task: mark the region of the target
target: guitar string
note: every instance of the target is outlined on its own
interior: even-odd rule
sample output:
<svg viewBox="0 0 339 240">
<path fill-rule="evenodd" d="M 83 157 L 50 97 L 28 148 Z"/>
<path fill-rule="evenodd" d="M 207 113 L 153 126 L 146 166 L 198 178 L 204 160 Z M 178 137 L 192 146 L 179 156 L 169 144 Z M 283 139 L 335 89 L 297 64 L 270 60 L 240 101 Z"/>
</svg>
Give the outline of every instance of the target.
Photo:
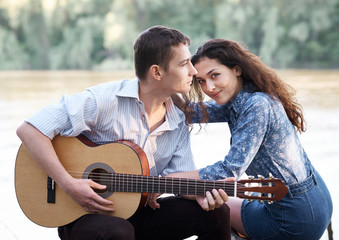
<svg viewBox="0 0 339 240">
<path fill-rule="evenodd" d="M 121 177 L 128 176 L 132 176 L 143 177 L 154 178 L 152 177 L 159 178 L 164 178 L 166 177 L 153 176 L 136 174 L 120 173 L 106 173 L 88 172 L 72 171 L 68 171 L 69 173 L 74 175 L 75 176 L 81 176 L 86 175 L 97 176 L 101 178 L 102 178 L 102 176 L 110 178 L 113 176 L 123 176 Z M 274 183 L 275 179 L 260 179 L 254 180 L 256 179 L 251 180 L 247 180 L 245 179 L 241 181 L 256 183 Z M 183 179 L 190 179 L 188 178 L 180 178 Z M 180 179 L 178 178 L 172 178 L 174 179 Z M 213 182 L 218 182 L 216 181 L 210 181 Z M 196 179 L 192 179 L 190 180 L 194 180 Z M 204 181 L 208 181 L 210 180 L 206 180 Z M 172 179 L 171 178 L 167 178 L 170 179 Z"/>
<path fill-rule="evenodd" d="M 93 180 L 101 180 L 106 181 L 104 180 L 111 181 L 113 177 L 114 178 L 122 178 L 124 181 L 129 180 L 133 181 L 137 178 L 141 178 L 144 180 L 155 180 L 164 181 L 165 177 L 149 176 L 133 174 L 115 173 L 114 174 L 110 173 L 94 173 L 84 172 L 86 173 L 78 172 L 73 172 L 75 171 L 69 173 L 76 177 L 81 177 L 84 175 L 91 175 Z M 224 183 L 224 181 L 213 181 L 197 179 L 181 178 L 166 178 L 167 181 L 172 181 L 168 179 L 171 179 L 181 181 L 188 181 L 196 183 L 195 181 L 197 181 L 197 183 L 206 184 L 206 183 L 215 184 Z M 272 180 L 268 180 L 262 179 L 264 180 L 252 181 L 254 180 L 248 181 L 255 183 L 260 182 L 268 185 L 268 183 L 273 183 L 273 181 Z M 232 187 L 234 184 L 234 182 L 225 182 L 225 184 L 229 184 Z M 245 184 L 243 183 L 239 183 L 238 181 L 238 184 Z"/>
<path fill-rule="evenodd" d="M 195 191 L 195 187 L 197 187 L 196 191 L 198 192 L 202 191 L 202 187 L 206 189 L 206 191 L 210 191 L 213 189 L 222 189 L 226 191 L 231 191 L 229 192 L 233 193 L 234 187 L 230 188 L 228 187 L 224 188 L 223 186 L 205 185 L 201 185 L 200 187 L 196 185 L 192 185 L 188 184 L 183 189 L 182 185 L 178 184 L 173 184 L 165 186 L 160 186 L 156 184 L 155 185 L 158 191 L 159 190 L 163 190 L 159 192 L 161 192 L 165 191 L 169 193 L 173 191 L 178 192 L 181 188 L 180 192 L 184 193 L 188 191 Z M 145 192 L 147 188 L 148 192 L 158 192 L 154 190 L 153 191 L 149 190 L 150 186 L 148 187 L 138 184 L 131 185 L 131 184 L 126 183 L 118 185 L 115 185 L 111 186 L 110 184 L 106 184 L 102 183 L 104 185 L 108 186 L 108 190 L 113 191 L 124 190 L 125 188 L 126 192 L 128 192 L 128 188 L 131 192 L 132 190 L 137 191 L 137 189 L 144 189 Z M 238 188 L 237 192 L 239 193 L 243 192 L 247 192 L 244 190 L 239 190 Z M 47 185 L 51 186 L 51 183 Z"/>
<path fill-rule="evenodd" d="M 82 177 L 83 175 L 87 175 L 87 176 L 91 175 L 92 179 L 112 181 L 112 178 L 121 178 L 125 180 L 133 179 L 138 178 L 142 178 L 146 180 L 149 179 L 155 180 L 164 181 L 165 177 L 151 176 L 140 175 L 136 174 L 114 173 L 97 173 L 83 172 L 85 173 L 80 172 L 76 172 L 72 171 L 74 172 L 70 172 L 73 176 L 78 177 Z M 202 184 L 209 183 L 213 184 L 224 183 L 224 182 L 224 181 L 214 181 L 197 179 L 181 178 L 166 178 L 167 181 L 171 181 L 167 179 L 172 179 L 182 181 L 198 181 L 198 183 L 204 183 Z M 255 184 L 256 183 L 262 183 L 268 186 L 269 183 L 275 183 L 271 179 L 267 180 L 268 179 L 263 179 L 259 180 L 253 180 L 249 181 L 245 180 L 241 180 L 249 183 L 251 182 Z M 225 182 L 227 184 L 233 186 L 235 182 Z M 245 183 L 238 182 L 238 184 L 243 184 Z"/>
<path fill-rule="evenodd" d="M 125 181 L 127 184 L 129 180 L 132 181 L 136 179 L 140 180 L 149 181 L 168 181 L 169 183 L 172 181 L 184 181 L 194 184 L 192 185 L 199 184 L 218 184 L 216 185 L 222 184 L 226 184 L 231 186 L 231 188 L 234 184 L 234 182 L 225 182 L 225 183 L 221 181 L 212 181 L 197 179 L 198 180 L 193 179 L 183 178 L 167 178 L 163 177 L 138 175 L 128 174 L 123 174 L 117 173 L 113 174 L 101 173 L 91 173 L 91 175 L 94 176 L 90 179 L 95 180 L 103 180 L 103 182 L 107 181 L 111 182 L 112 178 L 115 179 L 120 179 L 120 181 Z M 83 174 L 79 172 L 69 172 L 73 174 L 72 175 L 72 176 L 81 177 L 84 175 Z M 88 171 L 85 175 L 89 175 Z M 237 183 L 240 184 L 242 183 Z"/>
<path fill-rule="evenodd" d="M 158 186 L 159 193 L 186 193 L 190 195 L 205 195 L 205 192 L 214 189 L 224 189 L 228 195 L 233 196 L 234 192 L 234 182 L 219 182 L 199 180 L 183 178 L 167 178 L 165 185 L 168 184 L 173 187 L 167 188 L 169 187 L 164 186 Z M 127 174 L 101 174 L 95 173 L 94 175 L 100 176 L 103 175 L 109 175 L 109 180 L 108 185 L 108 191 L 127 192 L 158 192 L 156 191 L 150 191 L 149 188 L 137 183 L 136 180 L 148 180 L 144 182 L 150 183 L 150 182 L 154 184 L 154 180 L 158 180 L 157 185 L 166 178 L 158 177 L 154 179 L 150 176 Z M 237 193 L 248 198 L 260 199 L 265 200 L 270 200 L 274 199 L 274 196 L 267 196 L 267 193 L 263 193 L 262 197 L 252 196 L 251 197 L 252 193 L 248 193 L 248 191 L 242 190 L 238 190 Z M 112 182 L 112 175 L 119 179 L 113 180 L 114 184 L 119 183 L 118 186 L 109 186 Z M 180 186 L 186 181 L 186 187 L 182 188 L 182 191 L 180 191 Z M 237 182 L 236 186 L 237 184 L 244 188 L 245 184 Z M 78 172 L 77 173 L 78 177 L 83 175 Z M 196 189 L 198 186 L 198 190 L 193 191 L 194 186 Z M 205 189 L 202 192 L 202 186 Z M 98 180 L 94 178 L 93 181 Z M 172 188 L 172 191 L 167 191 L 171 189 Z"/>
<path fill-rule="evenodd" d="M 102 176 L 110 178 L 113 176 L 136 176 L 154 178 L 152 177 L 159 178 L 165 178 L 163 177 L 155 176 L 143 175 L 137 174 L 119 173 L 105 173 L 87 172 L 71 171 L 67 171 L 70 173 L 76 176 L 91 175 L 97 176 L 100 177 Z M 274 180 L 270 179 L 261 179 L 259 180 L 246 180 L 244 181 L 253 182 L 274 182 Z M 190 179 L 188 178 L 180 178 L 183 179 Z M 170 179 L 172 178 L 167 178 Z M 193 180 L 195 180 L 194 178 Z M 206 181 L 208 181 L 207 179 Z"/>
<path fill-rule="evenodd" d="M 108 186 L 108 191 L 137 192 L 158 192 L 156 191 L 151 191 L 140 183 L 137 183 L 137 180 L 142 180 L 148 184 L 153 182 L 153 184 L 160 184 L 161 181 L 164 182 L 165 186 L 158 186 L 159 193 L 186 193 L 190 195 L 194 194 L 197 195 L 204 195 L 205 191 L 210 191 L 213 189 L 222 189 L 226 191 L 228 195 L 233 196 L 234 192 L 234 182 L 216 181 L 203 180 L 199 179 L 177 178 L 170 178 L 132 174 L 116 173 L 109 173 L 81 172 L 71 171 L 69 172 L 72 176 L 81 178 L 84 174 L 88 176 L 90 173 L 92 181 L 97 181 L 103 184 Z M 262 197 L 250 196 L 253 194 L 247 191 L 238 189 L 237 192 L 239 194 L 244 194 L 241 196 L 246 196 L 246 198 L 255 198 L 265 200 L 270 200 L 274 199 L 274 196 L 267 196 L 268 193 L 263 193 Z M 237 182 L 236 186 L 244 187 L 246 184 Z M 111 186 L 112 178 L 115 184 L 119 183 L 118 186 Z M 183 188 L 181 186 L 186 180 L 186 187 Z M 166 184 L 170 185 L 170 189 L 166 188 Z M 194 191 L 190 188 L 197 188 L 199 189 Z M 202 192 L 202 186 L 205 189 Z M 158 182 L 154 183 L 154 180 Z M 182 189 L 180 192 L 180 186 Z M 167 191 L 171 189 L 173 191 Z M 267 182 L 263 182 L 266 184 Z"/>
<path fill-rule="evenodd" d="M 142 180 L 150 182 L 153 181 L 167 181 L 168 185 L 172 182 L 176 185 L 177 181 L 181 182 L 185 181 L 194 186 L 197 184 L 206 185 L 215 185 L 213 184 L 220 185 L 229 185 L 230 189 L 233 189 L 234 182 L 211 181 L 197 179 L 197 182 L 195 179 L 181 178 L 169 178 L 161 177 L 156 177 L 140 175 L 126 174 L 101 174 L 96 173 L 90 175 L 95 175 L 97 176 L 91 178 L 94 182 L 95 180 L 99 181 L 102 180 L 102 182 L 111 182 L 112 178 L 116 181 L 124 181 L 125 183 L 126 184 L 135 182 L 135 180 Z M 77 177 L 81 177 L 84 175 L 80 172 L 70 172 L 72 176 Z M 236 183 L 239 185 L 242 183 Z M 88 173 L 85 174 L 88 175 Z"/>
<path fill-rule="evenodd" d="M 225 188 L 221 187 L 217 188 L 212 186 L 212 185 L 208 186 L 208 185 L 202 187 L 194 188 L 197 186 L 192 186 L 188 185 L 184 188 L 180 188 L 180 185 L 174 185 L 169 188 L 163 186 L 158 188 L 159 191 L 153 191 L 148 187 L 135 185 L 127 187 L 128 188 L 124 187 L 127 185 L 120 185 L 118 186 L 112 187 L 107 189 L 107 191 L 118 192 L 134 192 L 141 193 L 139 192 L 158 193 L 178 193 L 190 195 L 205 195 L 206 191 L 210 191 L 213 189 L 223 189 L 229 196 L 233 196 L 234 192 L 234 188 Z M 243 190 L 237 190 L 238 196 L 247 192 Z M 246 196 L 248 195 L 247 193 Z"/>
<path fill-rule="evenodd" d="M 115 174 L 107 173 L 91 173 L 91 175 L 95 175 L 100 179 L 92 178 L 92 180 L 101 180 L 106 178 L 109 184 L 104 185 L 110 185 L 113 176 L 120 179 L 114 181 L 119 181 L 120 185 L 118 187 L 131 185 L 131 183 L 137 184 L 135 180 L 147 180 L 148 184 L 151 181 L 158 180 L 158 184 L 160 184 L 160 181 L 167 181 L 167 185 L 168 184 L 172 183 L 173 189 L 177 190 L 176 187 L 180 186 L 183 181 L 187 181 L 187 188 L 191 187 L 195 187 L 200 185 L 205 187 L 209 189 L 216 188 L 215 184 L 219 185 L 217 187 L 224 189 L 225 191 L 234 189 L 234 182 L 224 182 L 199 180 L 183 178 L 168 178 L 164 180 L 166 178 L 159 177 L 155 177 L 149 176 L 139 175 L 127 174 L 113 173 Z M 84 173 L 78 172 L 69 172 L 75 176 L 82 176 Z M 237 183 L 237 185 L 245 186 L 243 183 Z M 237 191 L 240 193 L 246 191 Z M 84 174 L 90 174 L 88 172 Z M 129 187 L 133 189 L 133 186 Z M 168 179 L 173 179 L 171 180 Z M 121 183 L 122 180 L 122 185 Z"/>
</svg>

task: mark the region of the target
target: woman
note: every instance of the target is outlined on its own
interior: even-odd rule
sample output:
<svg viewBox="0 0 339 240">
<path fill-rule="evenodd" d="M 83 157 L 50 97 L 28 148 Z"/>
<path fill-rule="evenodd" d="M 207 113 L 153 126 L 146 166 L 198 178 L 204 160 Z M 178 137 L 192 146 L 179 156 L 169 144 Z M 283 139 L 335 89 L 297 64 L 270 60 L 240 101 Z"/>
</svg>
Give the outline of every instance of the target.
<svg viewBox="0 0 339 240">
<path fill-rule="evenodd" d="M 305 132 L 305 124 L 301 106 L 295 101 L 293 89 L 281 80 L 274 71 L 265 65 L 258 57 L 235 42 L 221 39 L 213 39 L 200 46 L 191 61 L 198 72 L 193 83 L 193 90 L 190 95 L 185 97 L 187 101 L 185 110 L 188 122 L 228 122 L 231 134 L 231 144 L 230 149 L 224 160 L 196 171 L 190 172 L 190 177 L 213 180 L 223 179 L 233 177 L 238 180 L 244 173 L 255 176 L 259 174 L 268 177 L 270 173 L 276 178 L 280 178 L 289 189 L 288 194 L 280 201 L 272 204 L 255 201 L 251 202 L 237 198 L 230 198 L 227 202 L 231 210 L 231 225 L 235 230 L 251 239 L 320 239 L 331 218 L 332 212 L 332 203 L 330 194 L 324 182 L 309 160 L 299 140 L 297 132 Z M 208 102 L 202 102 L 203 96 L 202 91 L 213 100 Z M 193 105 L 188 101 L 194 101 L 197 95 L 198 104 Z"/>
</svg>

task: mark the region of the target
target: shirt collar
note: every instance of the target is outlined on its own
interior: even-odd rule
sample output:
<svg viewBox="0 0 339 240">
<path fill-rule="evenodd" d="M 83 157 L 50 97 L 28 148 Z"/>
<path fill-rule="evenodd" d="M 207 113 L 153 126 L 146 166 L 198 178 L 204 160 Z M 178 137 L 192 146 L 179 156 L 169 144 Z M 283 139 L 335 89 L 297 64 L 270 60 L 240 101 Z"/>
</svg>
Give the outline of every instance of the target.
<svg viewBox="0 0 339 240">
<path fill-rule="evenodd" d="M 163 125 L 162 130 L 172 130 L 178 128 L 180 123 L 183 121 L 183 118 L 180 116 L 179 111 L 175 106 L 171 98 L 170 98 L 165 102 L 166 110 L 166 119 Z M 134 98 L 140 101 L 139 96 L 139 81 L 136 77 L 136 79 L 130 80 L 125 81 L 124 87 L 123 87 L 118 91 L 116 95 L 122 97 L 127 97 Z"/>
<path fill-rule="evenodd" d="M 183 119 L 179 114 L 180 110 L 178 110 L 177 106 L 176 108 L 171 98 L 170 98 L 165 102 L 166 108 L 166 117 L 168 120 L 169 124 L 169 128 L 172 130 L 179 127 L 179 125 L 183 120 Z"/>
<path fill-rule="evenodd" d="M 139 100 L 139 81 L 136 77 L 136 79 L 130 80 L 125 80 L 124 83 L 125 83 L 121 89 L 116 93 L 117 96 L 126 97 L 137 98 L 135 99 Z"/>
<path fill-rule="evenodd" d="M 250 96 L 255 90 L 255 88 L 253 84 L 246 84 L 239 93 L 233 101 L 226 103 L 226 107 L 229 109 L 233 109 L 236 113 L 239 113 L 246 102 Z"/>
</svg>

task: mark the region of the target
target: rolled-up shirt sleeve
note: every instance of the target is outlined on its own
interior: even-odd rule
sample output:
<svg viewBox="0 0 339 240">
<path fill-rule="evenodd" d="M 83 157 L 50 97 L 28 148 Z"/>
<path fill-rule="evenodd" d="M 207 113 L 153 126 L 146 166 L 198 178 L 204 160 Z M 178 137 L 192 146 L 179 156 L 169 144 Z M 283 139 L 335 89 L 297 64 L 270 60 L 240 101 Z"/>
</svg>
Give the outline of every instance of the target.
<svg viewBox="0 0 339 240">
<path fill-rule="evenodd" d="M 84 92 L 76 94 L 69 96 L 64 95 L 58 104 L 50 105 L 45 107 L 40 110 L 35 114 L 26 120 L 26 122 L 32 125 L 45 135 L 51 139 L 52 139 L 58 134 L 66 136 L 75 136 L 79 135 L 82 131 L 90 131 L 91 127 L 96 123 L 98 112 L 98 105 L 97 100 L 93 94 L 89 91 L 84 91 Z"/>
<path fill-rule="evenodd" d="M 229 111 L 225 105 L 219 105 L 214 101 L 207 101 L 203 103 L 205 104 L 207 108 L 208 114 L 209 119 L 208 120 L 209 123 L 220 122 L 228 122 Z M 195 123 L 199 123 L 199 122 L 202 117 L 202 113 L 201 108 L 200 108 L 198 103 L 193 103 L 193 101 L 190 105 L 191 107 L 195 112 L 194 117 L 193 115 L 192 122 Z"/>
</svg>

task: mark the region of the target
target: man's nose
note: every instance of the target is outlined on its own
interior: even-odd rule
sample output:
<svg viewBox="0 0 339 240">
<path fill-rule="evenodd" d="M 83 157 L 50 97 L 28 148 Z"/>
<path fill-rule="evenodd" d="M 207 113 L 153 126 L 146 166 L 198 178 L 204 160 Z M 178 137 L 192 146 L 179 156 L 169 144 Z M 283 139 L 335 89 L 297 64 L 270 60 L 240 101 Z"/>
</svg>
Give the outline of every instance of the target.
<svg viewBox="0 0 339 240">
<path fill-rule="evenodd" d="M 193 77 L 193 75 L 197 75 L 197 73 L 198 73 L 196 69 L 190 61 L 191 69 L 190 73 Z"/>
</svg>

